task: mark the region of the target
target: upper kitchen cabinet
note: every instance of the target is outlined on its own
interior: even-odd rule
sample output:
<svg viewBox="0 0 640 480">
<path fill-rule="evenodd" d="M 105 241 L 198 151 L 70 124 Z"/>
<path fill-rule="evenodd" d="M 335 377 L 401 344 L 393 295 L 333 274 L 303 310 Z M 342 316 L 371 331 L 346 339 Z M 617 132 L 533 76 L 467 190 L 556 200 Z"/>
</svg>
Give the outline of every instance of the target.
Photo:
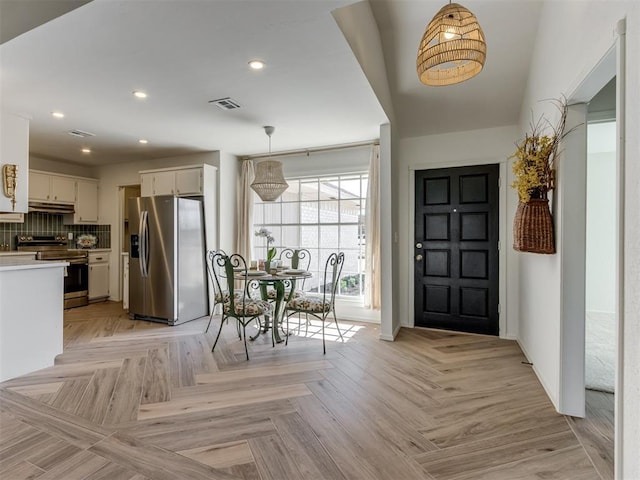
<svg viewBox="0 0 640 480">
<path fill-rule="evenodd" d="M 195 196 L 201 197 L 204 204 L 206 248 L 210 250 L 218 249 L 217 236 L 217 208 L 218 194 L 217 167 L 207 164 L 201 164 L 179 167 L 140 171 L 141 187 L 140 196 L 145 197 L 162 195 Z"/>
<path fill-rule="evenodd" d="M 28 196 L 30 201 L 38 201 L 45 202 L 49 200 L 50 194 L 50 174 L 31 171 L 29 178 L 29 192 Z"/>
<path fill-rule="evenodd" d="M 145 197 L 163 195 L 193 196 L 199 196 L 203 195 L 204 176 L 204 166 L 191 166 L 189 167 L 154 170 L 149 170 L 140 172 L 141 178 L 141 196 Z"/>
<path fill-rule="evenodd" d="M 76 181 L 76 192 L 75 213 L 73 215 L 65 215 L 65 223 L 83 224 L 92 223 L 98 223 L 98 180 L 79 178 Z"/>
<path fill-rule="evenodd" d="M 75 180 L 73 177 L 54 175 L 46 172 L 32 171 L 29 176 L 29 201 L 38 202 L 57 203 L 74 204 L 76 199 Z"/>
<path fill-rule="evenodd" d="M 65 210 L 72 213 L 64 213 L 63 223 L 68 224 L 98 224 L 98 180 L 89 178 L 71 176 L 47 172 L 31 170 L 29 177 L 29 199 L 32 209 L 37 207 L 41 209 L 35 211 L 45 211 L 54 204 L 63 204 L 68 206 Z"/>
<path fill-rule="evenodd" d="M 3 111 L 0 115 L 0 177 L 0 213 L 26 213 L 28 209 L 29 162 L 28 152 L 29 148 L 29 119 Z"/>
</svg>

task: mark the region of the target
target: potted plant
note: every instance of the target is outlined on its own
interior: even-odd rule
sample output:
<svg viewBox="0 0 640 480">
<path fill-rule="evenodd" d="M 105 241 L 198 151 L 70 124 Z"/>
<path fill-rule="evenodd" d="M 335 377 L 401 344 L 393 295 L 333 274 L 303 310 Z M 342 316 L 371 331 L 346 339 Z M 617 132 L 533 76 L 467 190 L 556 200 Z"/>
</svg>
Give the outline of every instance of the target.
<svg viewBox="0 0 640 480">
<path fill-rule="evenodd" d="M 263 227 L 256 231 L 254 236 L 265 238 L 267 243 L 267 255 L 264 264 L 264 268 L 266 272 L 270 272 L 271 268 L 271 263 L 274 259 L 278 250 L 274 247 L 270 247 L 270 244 L 275 241 L 274 237 L 272 236 L 272 232 Z"/>
<path fill-rule="evenodd" d="M 516 151 L 509 159 L 515 159 L 512 168 L 515 178 L 511 186 L 517 190 L 519 201 L 514 220 L 514 249 L 518 251 L 548 254 L 555 253 L 553 222 L 548 203 L 548 192 L 555 187 L 555 165 L 559 143 L 564 134 L 567 112 L 566 99 L 554 100 L 554 105 L 560 110 L 560 118 L 555 126 L 542 117 L 531 125 L 531 130 L 520 142 L 516 143 Z"/>
</svg>

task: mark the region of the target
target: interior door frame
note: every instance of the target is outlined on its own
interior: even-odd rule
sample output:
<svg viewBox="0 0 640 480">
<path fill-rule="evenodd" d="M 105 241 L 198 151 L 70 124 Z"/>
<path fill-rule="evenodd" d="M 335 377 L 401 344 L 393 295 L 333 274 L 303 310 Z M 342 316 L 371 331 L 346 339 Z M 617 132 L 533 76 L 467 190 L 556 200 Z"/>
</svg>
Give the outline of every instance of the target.
<svg viewBox="0 0 640 480">
<path fill-rule="evenodd" d="M 440 162 L 416 163 L 409 165 L 409 180 L 407 189 L 409 197 L 408 217 L 410 226 L 409 239 L 406 250 L 405 259 L 407 266 L 408 278 L 412 279 L 408 291 L 408 305 L 413 307 L 415 298 L 414 287 L 415 270 L 414 265 L 415 211 L 415 172 L 421 170 L 487 165 L 491 164 L 499 166 L 499 197 L 498 201 L 499 217 L 499 240 L 500 248 L 498 254 L 499 270 L 499 338 L 516 339 L 516 335 L 507 330 L 507 320 L 506 251 L 510 247 L 507 243 L 507 173 L 506 159 L 483 158 Z M 415 324 L 414 316 L 410 314 L 407 327 L 414 328 Z"/>
<path fill-rule="evenodd" d="M 582 118 L 586 125 L 586 107 L 579 103 L 590 101 L 615 75 L 616 79 L 616 123 L 617 127 L 616 162 L 616 233 L 617 237 L 616 268 L 616 307 L 615 311 L 617 346 L 615 382 L 614 461 L 614 478 L 621 478 L 623 466 L 624 411 L 623 407 L 624 393 L 623 375 L 624 371 L 624 222 L 625 210 L 624 206 L 625 184 L 624 174 L 625 156 L 624 142 L 625 134 L 625 31 L 625 20 L 620 20 L 616 26 L 616 38 L 607 52 L 581 80 L 568 96 L 570 106 L 569 113 Z M 561 290 L 563 323 L 561 333 L 559 408 L 561 413 L 580 416 L 584 416 L 585 400 L 585 381 L 584 377 L 585 351 L 584 289 L 586 260 L 583 256 L 581 261 L 563 262 L 562 269 Z M 581 187 L 586 189 L 586 144 L 567 144 L 565 154 L 579 157 L 576 165 L 582 166 L 585 182 Z M 582 233 L 563 228 L 562 236 L 577 235 L 583 244 L 587 237 Z M 586 198 L 575 193 L 572 202 L 586 210 Z M 575 289 L 576 282 L 583 287 L 582 302 Z M 563 259 L 567 253 L 563 248 Z M 581 309 L 581 317 L 576 314 Z"/>
</svg>

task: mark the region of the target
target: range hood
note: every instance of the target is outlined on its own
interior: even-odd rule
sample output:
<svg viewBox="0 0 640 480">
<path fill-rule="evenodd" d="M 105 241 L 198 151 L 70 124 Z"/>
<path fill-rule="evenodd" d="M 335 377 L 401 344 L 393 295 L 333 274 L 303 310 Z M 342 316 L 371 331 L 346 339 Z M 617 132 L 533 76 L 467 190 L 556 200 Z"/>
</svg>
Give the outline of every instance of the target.
<svg viewBox="0 0 640 480">
<path fill-rule="evenodd" d="M 71 214 L 75 213 L 74 205 L 72 204 L 47 203 L 43 202 L 29 202 L 29 212 L 45 213 L 54 214 Z"/>
</svg>

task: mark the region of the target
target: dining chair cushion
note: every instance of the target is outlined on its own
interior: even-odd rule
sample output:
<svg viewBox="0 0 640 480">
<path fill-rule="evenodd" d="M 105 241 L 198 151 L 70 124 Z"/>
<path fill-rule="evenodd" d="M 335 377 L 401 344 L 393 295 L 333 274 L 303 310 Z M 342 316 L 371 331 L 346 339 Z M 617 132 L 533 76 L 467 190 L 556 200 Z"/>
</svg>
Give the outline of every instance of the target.
<svg viewBox="0 0 640 480">
<path fill-rule="evenodd" d="M 230 295 L 229 291 L 226 290 L 222 292 L 216 292 L 215 297 L 215 302 L 218 303 L 229 303 L 230 299 Z M 242 296 L 239 292 L 234 292 L 234 296 L 236 301 L 240 301 L 242 300 Z"/>
<path fill-rule="evenodd" d="M 323 298 L 309 295 L 303 295 L 302 297 L 295 298 L 288 302 L 287 309 L 290 309 L 318 313 L 331 311 L 331 303 L 330 299 L 323 300 Z"/>
<path fill-rule="evenodd" d="M 277 295 L 277 291 L 276 290 L 272 288 L 267 290 L 267 298 L 270 300 L 276 300 Z M 303 292 L 299 290 L 295 290 L 292 298 L 298 298 L 302 296 L 303 296 Z M 284 297 L 288 298 L 290 291 L 291 290 L 285 290 Z"/>
<path fill-rule="evenodd" d="M 252 299 L 244 301 L 240 300 L 234 302 L 234 314 L 240 316 L 255 316 L 264 314 L 271 311 L 271 304 L 265 301 Z M 231 303 L 224 303 L 224 313 L 230 313 L 231 307 Z"/>
</svg>

